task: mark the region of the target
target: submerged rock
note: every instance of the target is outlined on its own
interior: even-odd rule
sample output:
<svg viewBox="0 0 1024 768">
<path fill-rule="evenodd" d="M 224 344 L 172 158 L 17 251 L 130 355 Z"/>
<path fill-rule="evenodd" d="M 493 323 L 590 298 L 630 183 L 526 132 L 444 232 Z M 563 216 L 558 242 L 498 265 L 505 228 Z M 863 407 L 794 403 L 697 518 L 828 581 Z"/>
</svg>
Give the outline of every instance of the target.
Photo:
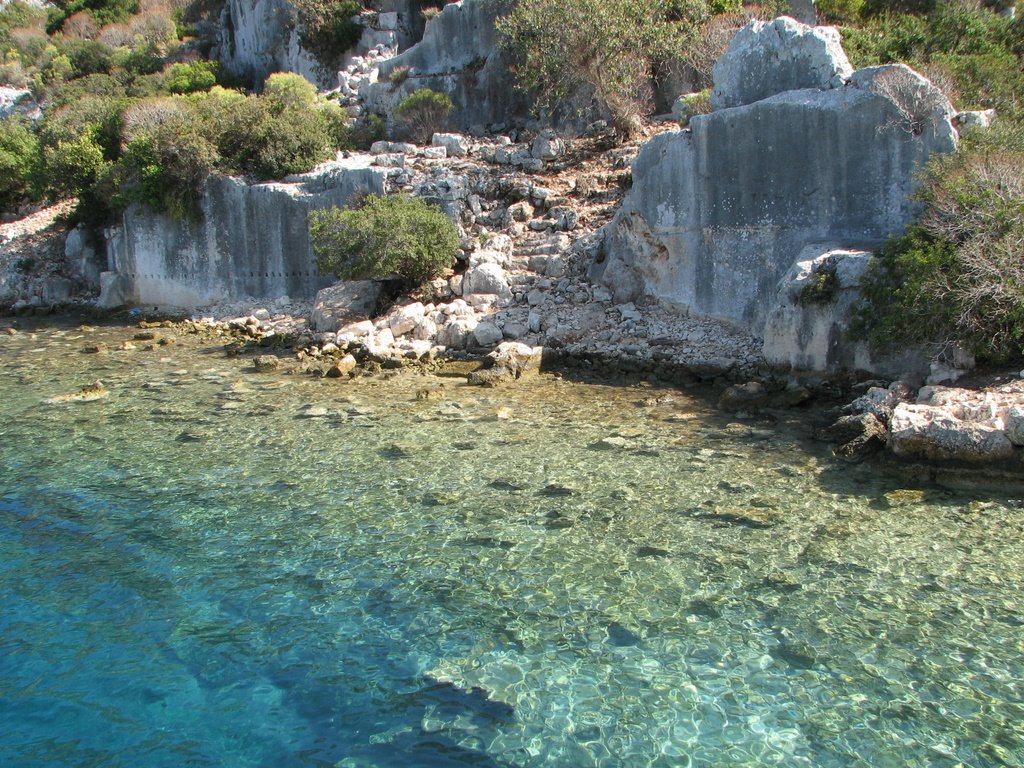
<svg viewBox="0 0 1024 768">
<path fill-rule="evenodd" d="M 44 400 L 43 404 L 57 404 L 71 402 L 87 402 L 99 400 L 109 396 L 109 391 L 101 381 L 97 380 L 91 384 L 84 387 L 77 392 L 69 394 L 55 396 Z"/>
<path fill-rule="evenodd" d="M 825 438 L 837 444 L 836 454 L 843 458 L 854 460 L 860 460 L 883 449 L 888 437 L 888 430 L 885 422 L 871 412 L 857 414 L 851 414 L 840 418 L 824 431 Z"/>
<path fill-rule="evenodd" d="M 276 355 L 267 355 L 261 355 L 253 358 L 253 364 L 255 369 L 262 372 L 273 371 L 280 369 L 281 361 Z"/>
</svg>

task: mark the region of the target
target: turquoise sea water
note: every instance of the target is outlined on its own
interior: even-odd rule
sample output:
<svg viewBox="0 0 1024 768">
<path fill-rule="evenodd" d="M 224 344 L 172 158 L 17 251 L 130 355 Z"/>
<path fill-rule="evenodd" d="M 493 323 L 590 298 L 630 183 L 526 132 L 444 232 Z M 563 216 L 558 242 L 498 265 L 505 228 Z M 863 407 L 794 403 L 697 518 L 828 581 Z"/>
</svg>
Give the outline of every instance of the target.
<svg viewBox="0 0 1024 768">
<path fill-rule="evenodd" d="M 797 411 L 778 420 L 734 423 L 682 392 L 543 381 L 494 392 L 447 385 L 445 398 L 416 400 L 415 390 L 438 382 L 416 377 L 348 383 L 255 373 L 189 341 L 155 349 L 116 350 L 131 331 L 69 331 L 0 337 L 0 760 L 2 766 L 962 766 L 1024 766 L 1023 504 L 1004 495 L 906 488 L 868 468 L 838 464 L 808 434 L 809 414 Z M 98 402 L 43 405 L 46 397 L 74 391 L 99 377 L 112 394 Z M 103 338 L 115 349 L 104 355 L 81 354 L 82 346 Z M 312 404 L 327 415 L 304 418 Z"/>
</svg>

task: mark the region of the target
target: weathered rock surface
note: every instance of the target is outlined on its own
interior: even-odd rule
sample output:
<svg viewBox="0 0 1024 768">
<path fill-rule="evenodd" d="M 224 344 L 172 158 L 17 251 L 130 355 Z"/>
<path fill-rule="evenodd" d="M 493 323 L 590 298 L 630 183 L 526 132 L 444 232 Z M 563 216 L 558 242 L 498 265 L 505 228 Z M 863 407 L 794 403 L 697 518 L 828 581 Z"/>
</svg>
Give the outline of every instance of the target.
<svg viewBox="0 0 1024 768">
<path fill-rule="evenodd" d="M 68 394 L 59 395 L 45 399 L 42 403 L 50 405 L 74 402 L 90 402 L 106 398 L 110 393 L 102 381 L 97 380 L 93 383 L 84 387 L 77 392 Z"/>
<path fill-rule="evenodd" d="M 213 53 L 229 71 L 255 86 L 261 84 L 269 74 L 276 72 L 295 72 L 321 87 L 334 87 L 336 78 L 333 71 L 320 65 L 310 53 L 300 47 L 296 8 L 287 0 L 227 0 L 223 7 L 219 26 L 220 37 L 217 49 Z"/>
<path fill-rule="evenodd" d="M 655 135 L 633 162 L 633 186 L 605 235 L 605 244 L 589 275 L 609 286 L 617 303 L 634 300 L 645 294 L 694 314 L 732 322 L 755 334 L 761 334 L 780 293 L 780 281 L 812 244 L 851 250 L 872 249 L 903 230 L 918 210 L 911 198 L 920 168 L 934 152 L 951 152 L 957 145 L 950 104 L 936 88 L 907 67 L 895 65 L 864 69 L 851 75 L 849 84 L 842 88 L 790 90 L 749 104 L 694 117 L 689 130 Z M 844 355 L 830 349 L 828 319 L 796 317 L 778 318 L 780 325 L 811 326 L 807 345 L 772 350 L 776 357 L 818 367 Z M 775 50 L 779 37 L 775 27 L 760 25 L 766 51 Z M 787 21 L 781 28 L 789 30 L 795 22 Z"/>
<path fill-rule="evenodd" d="M 197 307 L 240 298 L 311 297 L 330 280 L 318 275 L 305 219 L 309 210 L 343 204 L 356 193 L 384 194 L 386 173 L 376 168 L 330 163 L 292 183 L 249 184 L 231 177 L 210 177 L 202 201 L 202 219 L 187 222 L 134 205 L 123 216 L 122 225 L 108 233 L 107 254 L 112 270 L 101 275 L 100 306 L 111 307 L 133 304 L 167 307 Z"/>
<path fill-rule="evenodd" d="M 19 114 L 34 120 L 39 119 L 42 115 L 41 111 L 30 90 L 4 86 L 0 86 L 0 119 L 5 119 L 14 115 Z"/>
<path fill-rule="evenodd" d="M 771 390 L 760 382 L 754 381 L 741 384 L 736 384 L 729 387 L 720 396 L 718 405 L 721 410 L 736 413 L 753 413 L 764 408 L 792 407 L 810 398 L 810 392 L 804 388 L 798 387 Z"/>
<path fill-rule="evenodd" d="M 972 463 L 996 461 L 1009 458 L 1013 453 L 1013 445 L 1000 425 L 991 421 L 966 421 L 958 418 L 944 409 L 922 404 L 901 403 L 894 411 L 890 423 L 889 449 L 897 456 L 922 458 L 930 460 L 946 460 Z"/>
<path fill-rule="evenodd" d="M 416 90 L 427 88 L 450 95 L 455 105 L 451 120 L 459 130 L 508 122 L 509 116 L 527 114 L 528 98 L 515 88 L 508 56 L 498 44 L 494 21 L 503 11 L 503 3 L 490 0 L 462 0 L 444 5 L 442 12 L 427 23 L 422 40 L 401 54 L 381 64 L 378 82 L 367 87 L 362 93 L 368 111 L 389 115 L 403 98 Z M 399 86 L 389 81 L 391 72 L 408 67 L 408 77 Z"/>
<path fill-rule="evenodd" d="M 845 408 L 850 412 L 819 435 L 840 445 L 835 452 L 842 457 L 859 460 L 885 443 L 893 455 L 908 459 L 976 465 L 1005 462 L 1020 452 L 1014 449 L 1024 444 L 1024 380 L 1013 380 L 1008 383 L 979 390 L 929 385 L 916 391 L 903 382 L 895 382 L 887 388 L 873 387 Z"/>
<path fill-rule="evenodd" d="M 714 87 L 711 92 L 711 105 L 714 110 L 751 104 L 779 93 L 807 88 L 837 88 L 843 86 L 854 71 L 840 41 L 839 32 L 835 27 L 811 27 L 785 15 L 772 21 L 753 21 L 738 32 L 725 52 L 716 61 L 713 75 Z"/>
<path fill-rule="evenodd" d="M 868 344 L 850 340 L 849 330 L 853 310 L 860 298 L 859 283 L 869 267 L 872 254 L 866 251 L 834 249 L 827 246 L 809 245 L 801 252 L 796 262 L 780 280 L 777 295 L 768 312 L 763 332 L 765 358 L 768 362 L 798 371 L 869 370 L 892 376 L 926 367 L 925 356 L 918 351 L 909 350 L 884 356 L 872 352 Z"/>
<path fill-rule="evenodd" d="M 887 423 L 870 412 L 843 416 L 826 430 L 825 437 L 833 442 L 837 443 L 836 454 L 849 460 L 858 461 L 884 448 L 888 437 Z"/>
<path fill-rule="evenodd" d="M 319 332 L 336 331 L 362 321 L 368 320 L 375 310 L 381 293 L 381 283 L 371 280 L 343 281 L 317 292 L 311 317 L 312 329 Z"/>
</svg>

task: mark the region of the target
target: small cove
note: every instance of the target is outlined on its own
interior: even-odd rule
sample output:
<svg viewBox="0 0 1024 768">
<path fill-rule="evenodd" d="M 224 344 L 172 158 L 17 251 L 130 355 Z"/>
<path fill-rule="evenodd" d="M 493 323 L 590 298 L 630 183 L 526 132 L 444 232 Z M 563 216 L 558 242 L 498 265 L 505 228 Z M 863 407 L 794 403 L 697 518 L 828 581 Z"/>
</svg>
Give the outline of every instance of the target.
<svg viewBox="0 0 1024 768">
<path fill-rule="evenodd" d="M 165 347 L 117 349 L 131 329 L 51 330 L 0 338 L 0 748 L 0 763 L 22 766 L 462 766 L 1007 766 L 1024 764 L 1024 620 L 1020 609 L 1024 508 L 1006 494 L 909 487 L 868 467 L 839 464 L 810 435 L 807 412 L 791 411 L 772 421 L 736 422 L 684 391 L 579 384 L 547 376 L 506 389 L 483 390 L 418 375 L 339 382 L 255 372 L 190 338 Z M 111 396 L 91 403 L 41 404 L 100 378 Z M 443 385 L 444 397 L 416 399 L 417 389 Z M 99 340 L 112 351 L 90 356 L 80 350 Z"/>
</svg>

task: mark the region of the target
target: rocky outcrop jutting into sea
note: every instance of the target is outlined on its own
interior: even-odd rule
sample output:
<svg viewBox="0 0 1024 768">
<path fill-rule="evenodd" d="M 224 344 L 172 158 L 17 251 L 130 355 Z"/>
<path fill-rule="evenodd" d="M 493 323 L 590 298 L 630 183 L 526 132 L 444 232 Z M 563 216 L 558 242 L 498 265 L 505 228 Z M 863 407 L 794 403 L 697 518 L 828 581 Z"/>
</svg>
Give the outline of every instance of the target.
<svg viewBox="0 0 1024 768">
<path fill-rule="evenodd" d="M 917 213 L 912 198 L 918 172 L 933 153 L 954 151 L 957 139 L 952 108 L 938 88 L 902 64 L 868 68 L 852 73 L 833 28 L 811 28 L 785 17 L 769 23 L 755 22 L 740 32 L 715 67 L 714 102 L 726 107 L 692 119 L 688 130 L 655 136 L 633 164 L 633 188 L 607 232 L 603 255 L 590 274 L 612 288 L 617 301 L 631 301 L 647 294 L 694 314 L 728 320 L 760 336 L 779 298 L 791 295 L 780 282 L 809 246 L 821 254 L 835 249 L 870 250 L 903 230 Z M 777 363 L 823 369 L 857 356 L 844 349 L 842 332 L 811 354 L 801 346 L 802 317 L 789 317 L 788 344 L 773 343 L 770 350 Z M 846 318 L 835 315 L 824 323 L 841 325 Z"/>
</svg>

